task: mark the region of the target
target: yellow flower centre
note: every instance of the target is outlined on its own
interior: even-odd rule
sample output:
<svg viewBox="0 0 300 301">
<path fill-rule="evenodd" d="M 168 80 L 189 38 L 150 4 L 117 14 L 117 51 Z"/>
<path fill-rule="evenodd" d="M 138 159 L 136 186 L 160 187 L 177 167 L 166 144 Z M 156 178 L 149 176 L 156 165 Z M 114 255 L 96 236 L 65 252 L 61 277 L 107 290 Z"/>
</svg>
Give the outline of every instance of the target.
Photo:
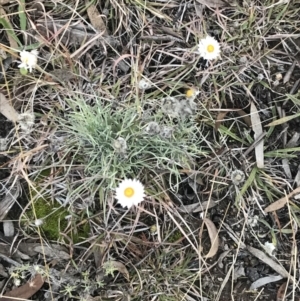
<svg viewBox="0 0 300 301">
<path fill-rule="evenodd" d="M 134 189 L 130 187 L 129 187 L 124 190 L 124 194 L 125 196 L 130 198 L 131 197 L 134 195 Z"/>
<path fill-rule="evenodd" d="M 191 97 L 194 95 L 194 90 L 192 89 L 190 89 L 186 91 L 186 97 L 190 98 Z"/>
<path fill-rule="evenodd" d="M 214 52 L 214 48 L 215 49 L 213 45 L 208 45 L 207 47 L 207 51 L 210 53 Z"/>
</svg>

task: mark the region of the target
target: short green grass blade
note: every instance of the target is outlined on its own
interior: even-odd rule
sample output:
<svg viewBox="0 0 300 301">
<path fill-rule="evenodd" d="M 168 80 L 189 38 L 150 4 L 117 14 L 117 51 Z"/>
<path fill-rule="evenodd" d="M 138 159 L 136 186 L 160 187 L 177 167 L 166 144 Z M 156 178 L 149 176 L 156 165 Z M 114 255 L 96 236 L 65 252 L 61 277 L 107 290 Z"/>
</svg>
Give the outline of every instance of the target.
<svg viewBox="0 0 300 301">
<path fill-rule="evenodd" d="M 238 204 L 238 203 L 247 190 L 251 185 L 255 178 L 256 174 L 258 170 L 258 168 L 256 167 L 254 167 L 251 172 L 248 178 L 245 183 L 241 189 L 239 193 L 237 193 L 235 203 Z"/>
<path fill-rule="evenodd" d="M 20 27 L 22 31 L 26 31 L 27 24 L 27 20 L 25 10 L 25 0 L 20 0 L 20 3 L 18 7 L 20 23 Z"/>
<path fill-rule="evenodd" d="M 16 41 L 19 46 L 21 47 L 22 45 L 20 41 L 16 35 L 10 24 L 2 17 L 0 17 L 0 23 L 6 31 L 9 36 L 13 38 L 12 39 Z"/>
</svg>

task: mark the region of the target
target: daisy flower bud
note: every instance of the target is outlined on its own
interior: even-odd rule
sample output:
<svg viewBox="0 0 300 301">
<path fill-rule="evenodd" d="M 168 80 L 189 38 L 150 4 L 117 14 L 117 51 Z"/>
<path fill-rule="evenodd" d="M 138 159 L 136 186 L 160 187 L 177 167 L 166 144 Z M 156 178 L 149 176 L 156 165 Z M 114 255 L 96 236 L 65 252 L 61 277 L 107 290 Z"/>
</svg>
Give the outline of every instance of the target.
<svg viewBox="0 0 300 301">
<path fill-rule="evenodd" d="M 185 96 L 186 94 L 186 98 L 190 100 L 195 100 L 198 95 L 199 95 L 200 91 L 196 89 L 192 88 L 191 88 L 187 90 Z"/>
<path fill-rule="evenodd" d="M 141 90 L 145 90 L 151 88 L 151 86 L 152 86 L 150 82 L 144 79 L 141 79 L 138 84 L 139 89 Z"/>
<path fill-rule="evenodd" d="M 239 184 L 243 183 L 245 179 L 245 175 L 243 171 L 239 170 L 234 170 L 231 174 L 231 179 L 234 185 L 238 186 Z"/>
<path fill-rule="evenodd" d="M 167 126 L 163 126 L 161 129 L 160 133 L 160 137 L 164 139 L 169 139 L 171 138 L 174 131 L 175 130 L 171 127 Z"/>
<path fill-rule="evenodd" d="M 145 132 L 149 135 L 157 135 L 160 131 L 160 126 L 157 122 L 153 122 L 153 121 L 148 123 L 145 129 Z"/>
<path fill-rule="evenodd" d="M 163 101 L 162 105 L 162 111 L 172 117 L 179 117 L 182 110 L 181 102 L 180 104 L 179 100 L 174 97 L 167 97 L 161 100 Z"/>
<path fill-rule="evenodd" d="M 127 150 L 127 143 L 125 139 L 121 137 L 117 138 L 117 139 L 113 141 L 113 146 L 116 152 L 120 154 L 125 154 Z"/>
<path fill-rule="evenodd" d="M 30 52 L 24 50 L 20 52 L 21 64 L 17 67 L 22 68 L 23 68 L 27 70 L 29 69 L 30 72 L 32 72 L 32 69 L 36 67 L 37 63 L 38 50 L 33 50 Z"/>
<path fill-rule="evenodd" d="M 143 184 L 139 181 L 135 179 L 124 179 L 119 185 L 116 189 L 115 198 L 116 196 L 117 201 L 122 207 L 126 207 L 131 208 L 132 206 L 136 206 L 141 202 L 142 202 L 145 196 L 144 192 L 144 188 Z"/>
<path fill-rule="evenodd" d="M 206 36 L 208 37 L 201 39 L 198 45 L 198 51 L 201 57 L 205 59 L 206 60 L 212 60 L 217 58 L 220 54 L 220 45 L 218 41 L 214 38 L 210 36 Z"/>
</svg>

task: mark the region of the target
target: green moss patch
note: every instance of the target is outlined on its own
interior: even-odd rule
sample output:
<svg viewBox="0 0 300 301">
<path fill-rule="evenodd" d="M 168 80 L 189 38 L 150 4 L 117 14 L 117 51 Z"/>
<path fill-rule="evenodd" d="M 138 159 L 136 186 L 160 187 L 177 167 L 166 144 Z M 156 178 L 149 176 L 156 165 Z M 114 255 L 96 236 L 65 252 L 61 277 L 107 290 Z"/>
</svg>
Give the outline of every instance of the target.
<svg viewBox="0 0 300 301">
<path fill-rule="evenodd" d="M 69 212 L 57 202 L 49 202 L 42 198 L 38 198 L 34 203 L 33 207 L 27 215 L 34 217 L 33 210 L 35 211 L 37 219 L 42 219 L 43 221 L 41 228 L 44 233 L 48 239 L 55 240 L 59 239 L 62 235 L 60 233 L 65 231 L 68 225 L 68 222 L 66 218 L 69 214 Z"/>
<path fill-rule="evenodd" d="M 58 202 L 54 201 L 49 201 L 43 198 L 38 198 L 34 203 L 34 204 L 31 208 L 27 213 L 28 217 L 33 220 L 37 219 L 41 219 L 43 222 L 40 227 L 43 233 L 47 239 L 52 240 L 58 240 L 64 237 L 63 232 L 67 236 L 75 243 L 82 241 L 88 237 L 89 232 L 90 228 L 88 222 L 80 222 L 80 225 L 73 223 L 70 225 L 67 216 L 71 215 L 67 208 L 61 206 Z"/>
</svg>

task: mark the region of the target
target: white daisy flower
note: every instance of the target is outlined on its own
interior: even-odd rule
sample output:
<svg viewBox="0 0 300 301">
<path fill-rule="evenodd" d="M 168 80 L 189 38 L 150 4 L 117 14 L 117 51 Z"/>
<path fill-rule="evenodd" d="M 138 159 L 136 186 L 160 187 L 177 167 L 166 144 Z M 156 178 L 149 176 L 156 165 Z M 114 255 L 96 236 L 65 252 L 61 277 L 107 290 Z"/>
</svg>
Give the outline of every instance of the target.
<svg viewBox="0 0 300 301">
<path fill-rule="evenodd" d="M 116 193 L 115 196 L 117 200 L 117 201 L 122 207 L 126 207 L 131 208 L 132 206 L 136 206 L 141 202 L 142 202 L 144 197 L 145 197 L 143 184 L 139 181 L 135 179 L 124 179 L 119 185 L 116 189 Z"/>
<path fill-rule="evenodd" d="M 30 52 L 24 50 L 20 52 L 21 64 L 17 67 L 22 68 L 23 68 L 27 70 L 29 69 L 30 72 L 32 72 L 32 69 L 36 67 L 38 58 L 37 59 L 38 53 L 38 51 L 37 50 L 33 50 Z"/>
<path fill-rule="evenodd" d="M 218 41 L 214 38 L 210 36 L 206 36 L 208 37 L 201 39 L 198 45 L 198 51 L 201 57 L 202 57 L 207 60 L 212 60 L 217 58 L 220 54 L 220 45 Z"/>
</svg>

